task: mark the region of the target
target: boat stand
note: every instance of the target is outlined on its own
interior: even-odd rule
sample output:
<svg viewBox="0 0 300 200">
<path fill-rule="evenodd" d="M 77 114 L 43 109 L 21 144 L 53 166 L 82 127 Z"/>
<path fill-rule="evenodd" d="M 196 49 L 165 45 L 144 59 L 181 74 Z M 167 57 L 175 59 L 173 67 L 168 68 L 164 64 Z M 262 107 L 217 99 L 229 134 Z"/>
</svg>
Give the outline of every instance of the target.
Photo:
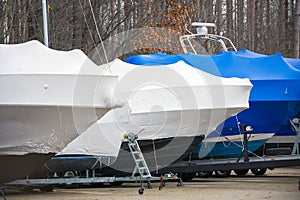
<svg viewBox="0 0 300 200">
<path fill-rule="evenodd" d="M 299 149 L 300 133 L 300 119 L 298 118 L 292 118 L 294 119 L 290 120 L 290 122 L 292 126 L 294 131 L 295 131 L 296 135 L 296 137 L 292 152 L 292 155 L 297 155 L 295 154 L 299 155 L 300 154 Z"/>
<path fill-rule="evenodd" d="M 248 147 L 248 142 L 249 138 L 248 137 L 248 133 L 250 133 L 250 137 L 253 130 L 251 127 L 252 126 L 246 126 L 245 124 L 241 124 L 241 127 L 243 135 L 243 149 L 238 159 L 237 160 L 238 163 L 243 155 L 244 155 L 244 162 L 249 162 Z"/>
</svg>

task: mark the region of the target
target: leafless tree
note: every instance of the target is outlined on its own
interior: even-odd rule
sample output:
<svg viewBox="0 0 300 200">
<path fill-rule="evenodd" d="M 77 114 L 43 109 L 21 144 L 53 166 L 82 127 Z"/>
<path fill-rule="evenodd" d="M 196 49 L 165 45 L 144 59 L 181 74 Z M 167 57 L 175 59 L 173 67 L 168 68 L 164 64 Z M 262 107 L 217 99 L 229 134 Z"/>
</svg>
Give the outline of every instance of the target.
<svg viewBox="0 0 300 200">
<path fill-rule="evenodd" d="M 213 31 L 217 33 L 223 32 L 234 42 L 239 49 L 246 48 L 260 53 L 269 54 L 280 52 L 287 57 L 299 57 L 299 12 L 299 0 L 185 0 L 92 0 L 48 0 L 49 30 L 49 38 L 51 48 L 63 50 L 68 50 L 76 48 L 80 48 L 87 53 L 96 46 L 99 42 L 119 33 L 137 28 L 148 27 L 162 27 L 170 29 L 177 30 L 183 34 L 186 27 L 191 28 L 189 25 L 192 21 L 213 22 L 217 24 L 217 28 Z M 42 5 L 41 0 L 0 0 L 0 43 L 19 43 L 35 39 L 43 42 Z"/>
<path fill-rule="evenodd" d="M 295 22 L 294 27 L 295 25 L 295 39 L 294 52 L 294 56 L 295 58 L 299 58 L 300 50 L 299 51 L 300 43 L 300 37 L 299 39 L 300 35 L 300 1 L 298 0 L 296 2 L 296 8 L 294 24 Z"/>
</svg>

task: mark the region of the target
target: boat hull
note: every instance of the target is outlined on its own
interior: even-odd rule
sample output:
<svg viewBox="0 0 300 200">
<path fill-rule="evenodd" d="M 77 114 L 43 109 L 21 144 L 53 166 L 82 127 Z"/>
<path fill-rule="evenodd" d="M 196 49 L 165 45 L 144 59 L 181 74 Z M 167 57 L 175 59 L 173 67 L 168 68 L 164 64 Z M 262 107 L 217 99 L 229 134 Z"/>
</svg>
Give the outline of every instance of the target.
<svg viewBox="0 0 300 200">
<path fill-rule="evenodd" d="M 281 127 L 279 131 L 268 141 L 266 143 L 264 146 L 264 148 L 259 152 L 266 153 L 265 150 L 273 148 L 286 148 L 292 150 L 295 144 L 297 135 L 296 134 L 295 130 L 293 130 L 291 125 L 289 124 L 284 125 L 286 126 Z M 298 144 L 299 150 L 300 148 L 300 140 Z M 299 116 L 299 115 L 300 114 L 296 115 Z"/>
<path fill-rule="evenodd" d="M 170 111 L 146 113 L 137 113 L 124 117 L 127 113 L 127 107 L 112 109 L 107 113 L 96 123 L 94 131 L 94 137 L 84 138 L 88 135 L 82 135 L 75 140 L 85 141 L 78 144 L 74 144 L 63 151 L 46 163 L 46 168 L 39 170 L 32 174 L 35 177 L 45 177 L 46 174 L 55 172 L 63 174 L 67 171 L 80 171 L 88 169 L 101 169 L 101 173 L 116 173 L 118 170 L 118 174 L 127 173 L 132 173 L 134 168 L 134 162 L 130 153 L 126 142 L 120 143 L 120 150 L 117 155 L 112 157 L 102 156 L 98 150 L 95 141 L 99 141 L 98 145 L 103 146 L 113 143 L 111 138 L 122 136 L 126 133 L 130 132 L 137 133 L 142 130 L 138 135 L 138 141 L 150 170 L 155 171 L 168 165 L 178 160 L 188 157 L 191 153 L 204 138 L 209 133 L 221 122 L 224 116 L 228 117 L 240 111 L 240 108 L 214 109 Z M 84 155 L 79 152 L 86 152 L 80 149 L 89 149 L 93 149 Z M 99 157 L 92 154 L 89 152 L 95 152 L 96 147 Z M 112 136 L 116 134 L 120 136 Z M 92 146 L 95 148 L 89 148 Z"/>
<path fill-rule="evenodd" d="M 192 159 L 215 158 L 237 158 L 244 155 L 242 152 L 244 148 L 243 137 L 243 135 L 233 135 L 229 136 L 224 136 L 208 138 L 201 142 L 198 146 L 193 152 Z M 254 134 L 248 135 L 249 139 L 248 140 L 248 154 L 254 153 L 254 152 L 265 144 L 274 134 L 275 133 L 263 133 L 261 134 Z"/>
<path fill-rule="evenodd" d="M 253 135 L 263 134 L 262 133 L 274 135 L 287 120 L 293 116 L 294 112 L 289 109 L 294 107 L 296 103 L 297 106 L 298 102 L 290 101 L 250 101 L 249 104 L 250 105 L 249 109 L 243 111 L 236 116 L 231 117 L 219 126 L 217 127 L 217 131 L 211 134 L 215 136 L 225 137 L 240 136 L 241 134 L 241 128 L 240 124 L 244 124 L 253 128 Z M 212 152 L 209 153 L 207 148 L 197 148 L 194 152 L 194 158 L 199 157 L 196 155 L 201 155 L 200 158 L 202 158 L 207 155 L 214 157 L 238 157 L 242 149 L 238 147 L 243 145 L 242 143 L 237 141 L 238 146 L 233 144 L 232 148 L 227 148 L 223 149 L 223 143 L 218 143 L 216 147 L 213 148 L 211 147 Z M 253 152 L 260 148 L 267 142 L 273 141 L 270 137 L 266 140 L 256 141 L 249 142 L 249 150 Z M 234 154 L 234 148 L 237 151 Z M 212 146 L 213 144 L 209 145 Z"/>
<path fill-rule="evenodd" d="M 0 185 L 11 181 L 17 179 L 22 178 L 26 178 L 25 176 L 29 174 L 33 171 L 42 167 L 44 163 L 52 157 L 55 155 L 53 154 L 27 154 L 25 155 L 0 155 Z"/>
<path fill-rule="evenodd" d="M 122 142 L 118 157 L 93 156 L 91 155 L 64 155 L 56 156 L 44 164 L 44 167 L 40 168 L 30 175 L 31 178 L 37 178 L 53 176 L 54 171 L 62 176 L 68 171 L 79 172 L 85 173 L 85 170 L 95 169 L 102 175 L 108 176 L 117 174 L 120 175 L 131 173 L 133 172 L 135 165 L 134 161 L 128 147 L 128 142 Z M 195 137 L 181 137 L 147 140 L 137 140 L 142 151 L 147 164 L 149 168 L 152 172 L 169 165 L 175 161 L 181 160 L 188 157 L 193 149 L 204 139 L 203 135 Z"/>
<path fill-rule="evenodd" d="M 189 157 L 193 149 L 204 139 L 203 135 L 193 137 L 180 137 L 160 139 L 155 141 L 153 140 L 142 140 L 138 141 L 142 151 L 148 167 L 153 174 L 158 170 L 163 168 L 177 161 L 185 159 Z M 108 167 L 121 173 L 132 173 L 135 167 L 135 163 L 134 162 L 131 154 L 128 148 L 128 144 L 126 143 L 122 143 L 122 147 L 119 153 L 119 155 L 115 163 Z"/>
<path fill-rule="evenodd" d="M 263 133 L 275 133 L 293 116 L 294 112 L 288 109 L 299 102 L 289 101 L 249 101 L 249 109 L 243 111 L 236 116 L 231 117 L 226 120 L 222 125 L 217 128 L 217 131 L 221 133 L 222 136 L 238 135 L 241 134 L 241 129 L 240 125 L 243 124 L 247 126 L 251 126 L 254 134 Z"/>
<path fill-rule="evenodd" d="M 46 153 L 57 153 L 73 139 L 83 132 L 88 127 L 105 113 L 108 109 L 75 108 L 67 107 L 45 107 L 23 106 L 0 106 L 0 127 L 1 131 L 0 140 L 0 155 L 22 155 L 30 153 L 39 153 L 37 154 Z M 75 120 L 74 109 L 76 109 L 77 116 Z"/>
</svg>

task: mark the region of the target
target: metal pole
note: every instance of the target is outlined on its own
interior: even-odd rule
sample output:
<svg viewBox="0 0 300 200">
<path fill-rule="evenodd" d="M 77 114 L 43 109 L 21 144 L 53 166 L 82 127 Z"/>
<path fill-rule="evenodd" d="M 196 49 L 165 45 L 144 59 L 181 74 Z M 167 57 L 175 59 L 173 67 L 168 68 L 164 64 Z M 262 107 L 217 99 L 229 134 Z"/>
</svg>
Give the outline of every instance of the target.
<svg viewBox="0 0 300 200">
<path fill-rule="evenodd" d="M 248 151 L 248 137 L 247 135 L 248 131 L 246 129 L 246 125 L 244 124 L 240 124 L 243 136 L 243 149 L 238 159 L 237 160 L 238 163 L 243 155 L 244 155 L 244 162 L 249 162 Z"/>
<path fill-rule="evenodd" d="M 300 132 L 300 120 L 299 118 L 295 118 L 291 120 L 290 121 L 290 122 L 292 126 L 293 130 L 296 134 L 296 138 L 294 144 L 292 152 L 292 155 L 296 155 L 297 152 L 298 156 L 300 152 L 299 151 Z"/>
<path fill-rule="evenodd" d="M 42 0 L 43 12 L 43 22 L 44 38 L 44 45 L 47 47 L 49 47 L 48 40 L 48 26 L 47 11 L 47 0 Z"/>
<path fill-rule="evenodd" d="M 244 136 L 243 141 L 244 139 L 244 153 L 245 159 L 244 157 L 244 162 L 248 162 L 249 161 L 248 152 L 248 135 L 247 137 L 248 130 L 247 132 L 246 127 L 244 123 L 242 126 L 242 128 Z"/>
</svg>

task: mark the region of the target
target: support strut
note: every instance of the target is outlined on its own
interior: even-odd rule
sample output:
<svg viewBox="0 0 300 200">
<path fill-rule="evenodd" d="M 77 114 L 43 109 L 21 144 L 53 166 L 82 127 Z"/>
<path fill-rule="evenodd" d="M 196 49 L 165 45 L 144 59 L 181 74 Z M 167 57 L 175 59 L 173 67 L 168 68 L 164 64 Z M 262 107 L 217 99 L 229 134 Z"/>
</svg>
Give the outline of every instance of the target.
<svg viewBox="0 0 300 200">
<path fill-rule="evenodd" d="M 297 155 L 295 154 L 299 155 L 300 151 L 299 153 L 299 149 L 300 133 L 300 119 L 298 118 L 292 118 L 294 119 L 290 120 L 291 126 L 292 124 L 293 129 L 296 134 L 296 139 L 293 147 L 292 154 L 293 155 Z"/>
<path fill-rule="evenodd" d="M 3 200 L 6 200 L 6 197 L 1 187 L 0 188 L 0 193 L 2 197 Z"/>
<path fill-rule="evenodd" d="M 238 163 L 241 158 L 243 154 L 244 156 L 244 162 L 249 162 L 248 149 L 248 133 L 250 133 L 251 134 L 253 130 L 251 126 L 246 126 L 245 124 L 241 124 L 241 127 L 243 135 L 243 149 L 238 159 L 237 160 Z"/>
</svg>

